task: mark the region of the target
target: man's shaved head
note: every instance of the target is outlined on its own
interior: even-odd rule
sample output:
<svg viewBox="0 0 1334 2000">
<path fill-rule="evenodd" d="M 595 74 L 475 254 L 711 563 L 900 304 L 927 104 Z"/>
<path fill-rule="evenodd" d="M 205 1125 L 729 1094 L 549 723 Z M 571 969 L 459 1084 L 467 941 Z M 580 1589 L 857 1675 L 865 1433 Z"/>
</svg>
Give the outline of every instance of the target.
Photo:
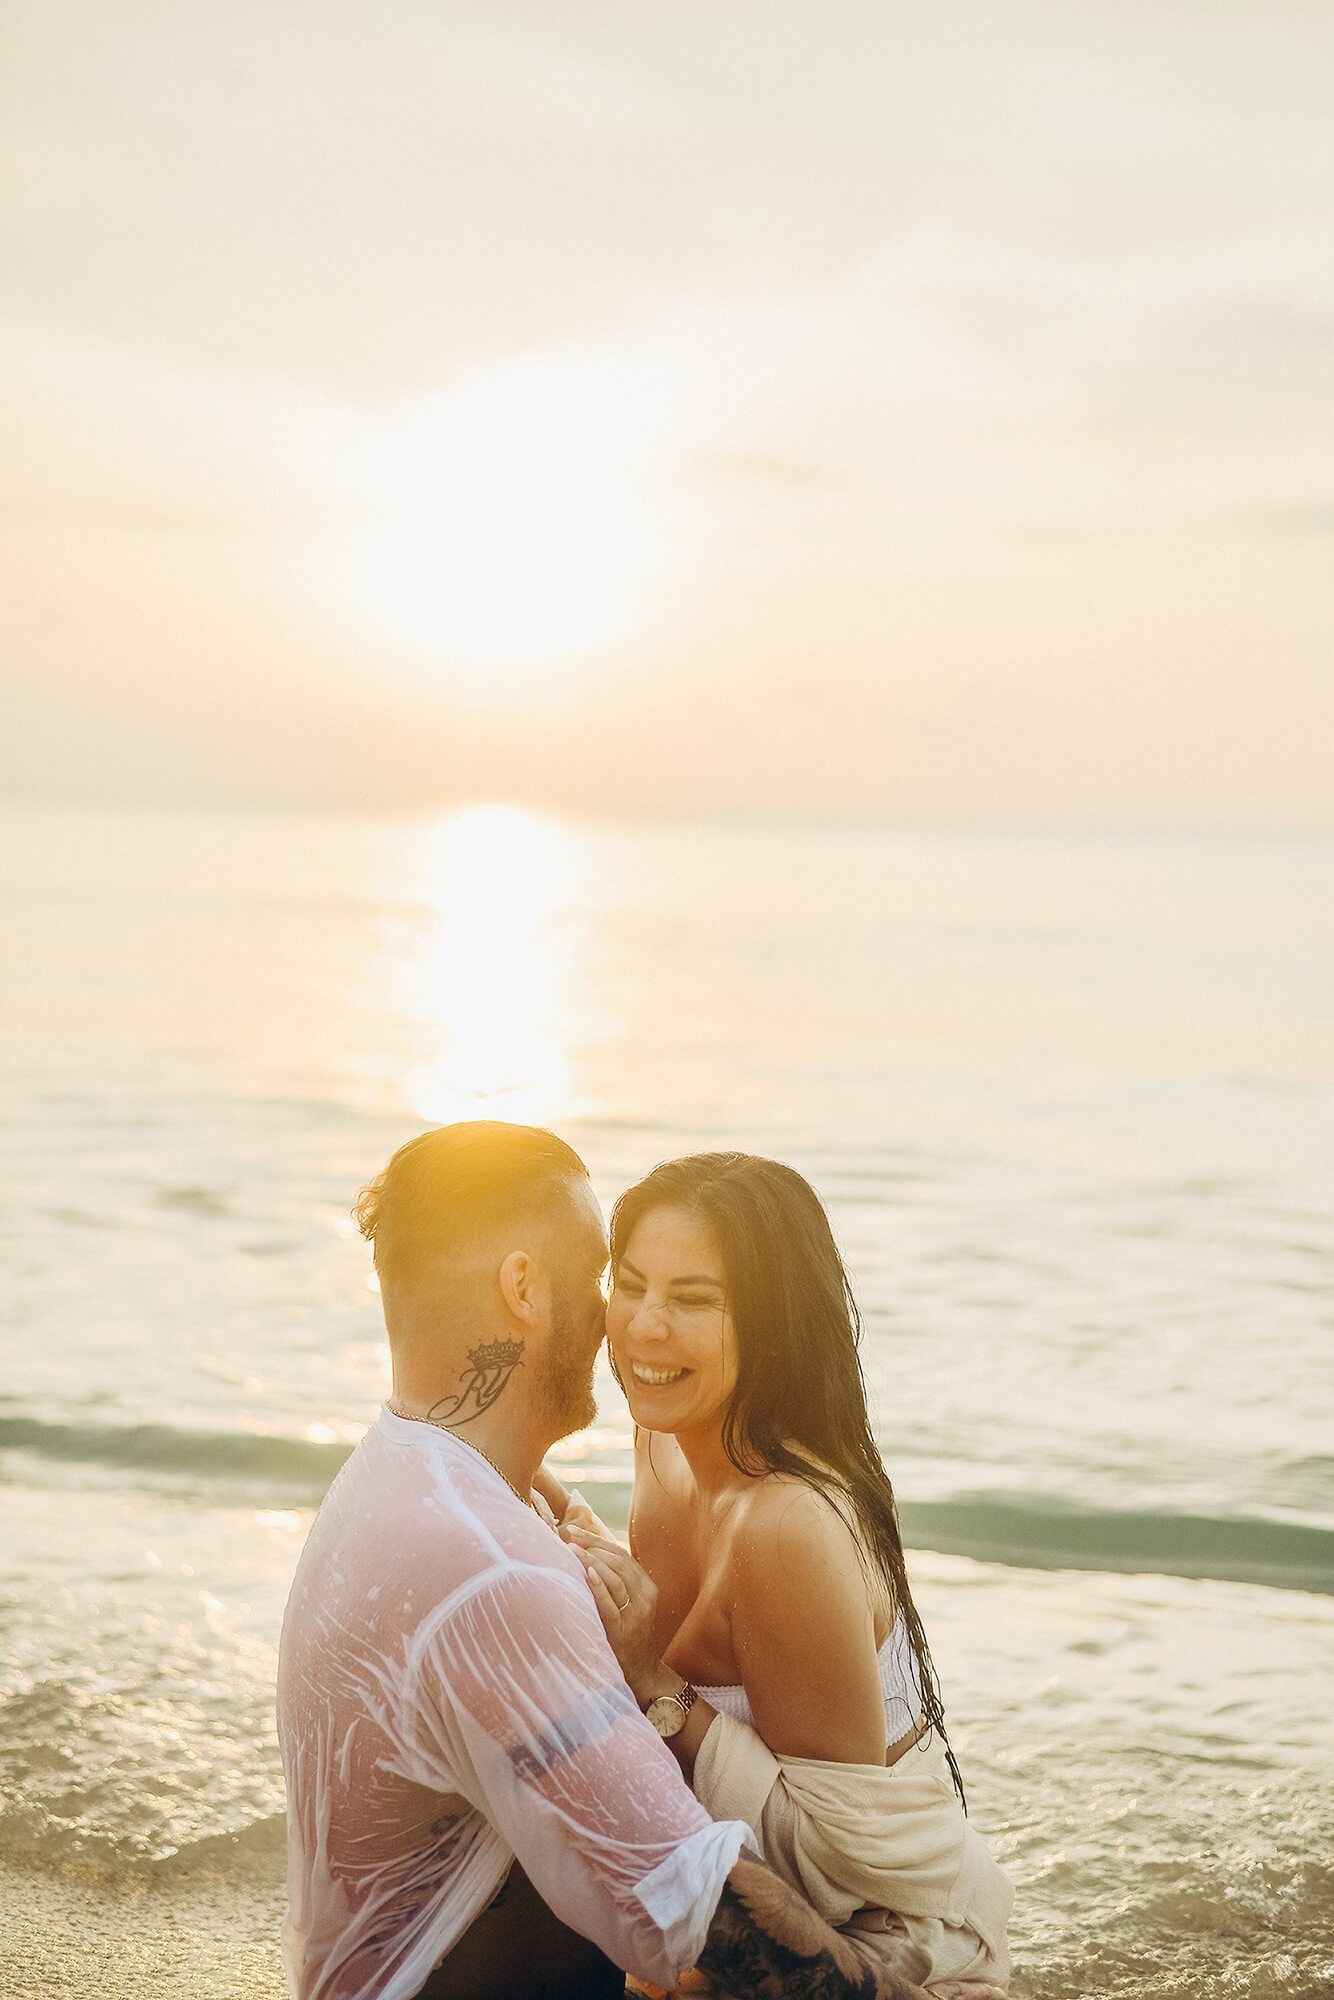
<svg viewBox="0 0 1334 2000">
<path fill-rule="evenodd" d="M 520 1248 L 526 1232 L 543 1239 L 568 1223 L 588 1184 L 588 1170 L 575 1151 L 548 1130 L 492 1121 L 474 1121 L 435 1128 L 403 1145 L 359 1197 L 354 1212 L 362 1232 L 373 1244 L 377 1272 L 385 1291 L 411 1291 L 427 1275 L 450 1273 L 461 1278 L 504 1237 L 506 1249 Z"/>
</svg>

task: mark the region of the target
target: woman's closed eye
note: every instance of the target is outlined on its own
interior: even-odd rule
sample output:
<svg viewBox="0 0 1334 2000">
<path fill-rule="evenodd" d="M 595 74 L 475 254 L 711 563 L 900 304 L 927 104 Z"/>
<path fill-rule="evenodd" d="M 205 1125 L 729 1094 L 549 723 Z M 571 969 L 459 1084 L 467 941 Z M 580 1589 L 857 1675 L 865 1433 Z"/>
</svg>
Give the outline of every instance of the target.
<svg viewBox="0 0 1334 2000">
<path fill-rule="evenodd" d="M 722 1310 L 722 1301 L 717 1296 L 700 1294 L 671 1294 L 665 1302 L 669 1308 L 683 1308 L 689 1310 Z M 644 1285 L 627 1281 L 618 1281 L 614 1293 L 625 1299 L 641 1299 L 647 1294 Z"/>
</svg>

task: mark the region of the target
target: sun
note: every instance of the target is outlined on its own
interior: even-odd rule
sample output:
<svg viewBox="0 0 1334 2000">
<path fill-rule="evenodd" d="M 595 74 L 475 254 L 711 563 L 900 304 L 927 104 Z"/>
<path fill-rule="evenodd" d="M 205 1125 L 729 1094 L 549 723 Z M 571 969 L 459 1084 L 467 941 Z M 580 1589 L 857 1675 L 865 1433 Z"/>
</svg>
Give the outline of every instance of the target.
<svg viewBox="0 0 1334 2000">
<path fill-rule="evenodd" d="M 370 504 L 343 574 L 361 621 L 373 638 L 410 661 L 451 670 L 451 679 L 509 680 L 587 655 L 603 653 L 627 639 L 646 608 L 650 533 L 617 417 L 615 375 L 564 358 L 538 357 L 483 370 L 444 395 L 418 401 L 385 422 L 374 444 L 374 466 L 365 484 Z"/>
</svg>

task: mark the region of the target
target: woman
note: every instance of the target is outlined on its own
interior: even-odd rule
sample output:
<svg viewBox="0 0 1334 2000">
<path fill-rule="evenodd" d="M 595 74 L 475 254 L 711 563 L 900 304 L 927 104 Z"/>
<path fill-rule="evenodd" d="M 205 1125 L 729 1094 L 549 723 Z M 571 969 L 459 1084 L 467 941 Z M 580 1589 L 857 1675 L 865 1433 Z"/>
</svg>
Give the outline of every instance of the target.
<svg viewBox="0 0 1334 2000">
<path fill-rule="evenodd" d="M 714 1816 L 746 1819 L 770 1860 L 868 1958 L 943 1989 L 1002 1992 L 1009 1973 L 1004 1932 L 1013 1890 L 968 1822 L 927 1643 L 909 1590 L 892 1489 L 870 1431 L 857 1349 L 860 1321 L 821 1201 L 792 1168 L 745 1154 L 707 1154 L 664 1164 L 622 1196 L 613 1213 L 608 1343 L 636 1425 L 636 1472 L 628 1554 L 573 1509 L 565 1533 L 583 1556 L 592 1591 L 628 1682 Z"/>
</svg>

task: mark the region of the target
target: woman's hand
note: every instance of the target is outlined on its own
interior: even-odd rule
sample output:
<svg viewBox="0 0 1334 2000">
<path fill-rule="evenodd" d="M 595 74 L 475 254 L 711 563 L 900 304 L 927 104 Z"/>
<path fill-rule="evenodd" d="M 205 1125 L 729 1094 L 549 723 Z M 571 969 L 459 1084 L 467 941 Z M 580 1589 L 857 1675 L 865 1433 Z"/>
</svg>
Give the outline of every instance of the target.
<svg viewBox="0 0 1334 2000">
<path fill-rule="evenodd" d="M 642 1704 L 664 1690 L 664 1677 L 673 1684 L 680 1680 L 665 1669 L 655 1644 L 657 1587 L 645 1570 L 615 1541 L 574 1525 L 569 1532 L 569 1544 L 583 1562 L 597 1609 L 628 1685 Z"/>
<path fill-rule="evenodd" d="M 586 1529 L 598 1538 L 613 1541 L 612 1531 L 602 1522 L 579 1488 L 567 1489 L 544 1462 L 538 1469 L 533 1481 L 532 1494 L 537 1513 L 565 1540 L 569 1541 L 572 1529 Z"/>
<path fill-rule="evenodd" d="M 553 1527 L 559 1528 L 568 1510 L 571 1496 L 560 1480 L 543 1462 L 533 1479 L 532 1492 L 538 1504 L 538 1509 Z"/>
<path fill-rule="evenodd" d="M 595 1512 L 578 1487 L 569 1491 L 566 1507 L 557 1527 L 563 1540 L 571 1543 L 576 1530 L 584 1532 L 600 1541 L 619 1547 L 612 1531 Z"/>
</svg>

